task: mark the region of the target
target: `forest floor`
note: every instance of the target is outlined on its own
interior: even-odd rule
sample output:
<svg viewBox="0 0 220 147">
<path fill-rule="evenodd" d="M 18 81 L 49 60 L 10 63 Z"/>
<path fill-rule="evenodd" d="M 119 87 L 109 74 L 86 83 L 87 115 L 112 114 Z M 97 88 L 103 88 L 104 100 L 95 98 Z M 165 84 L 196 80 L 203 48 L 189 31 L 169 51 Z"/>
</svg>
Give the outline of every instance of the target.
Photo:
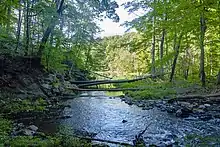
<svg viewBox="0 0 220 147">
<path fill-rule="evenodd" d="M 75 92 L 67 90 L 66 86 L 67 87 L 75 86 L 68 82 L 68 79 L 62 75 L 57 73 L 48 73 L 44 71 L 39 58 L 23 57 L 13 57 L 6 55 L 1 55 L 0 58 L 0 127 L 0 146 L 46 146 L 62 146 L 66 147 L 73 146 L 91 146 L 91 141 L 82 140 L 72 137 L 67 136 L 65 132 L 54 134 L 45 134 L 39 131 L 38 125 L 37 127 L 34 122 L 37 120 L 49 120 L 64 119 L 70 116 L 62 116 L 61 113 L 64 108 L 69 106 L 61 104 L 62 100 L 68 98 L 75 96 L 76 94 Z"/>
</svg>

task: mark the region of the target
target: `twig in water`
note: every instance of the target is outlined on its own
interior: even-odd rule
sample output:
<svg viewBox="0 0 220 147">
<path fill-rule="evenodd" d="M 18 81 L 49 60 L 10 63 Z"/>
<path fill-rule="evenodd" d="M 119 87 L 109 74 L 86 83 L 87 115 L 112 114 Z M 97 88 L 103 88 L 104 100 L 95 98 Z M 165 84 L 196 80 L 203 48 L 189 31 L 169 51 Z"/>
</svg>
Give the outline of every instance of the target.
<svg viewBox="0 0 220 147">
<path fill-rule="evenodd" d="M 152 123 L 151 123 L 147 125 L 144 130 L 137 135 L 135 135 L 135 140 L 133 140 L 133 146 L 135 146 L 139 143 L 141 142 L 141 138 L 142 136 L 146 131 Z"/>
</svg>

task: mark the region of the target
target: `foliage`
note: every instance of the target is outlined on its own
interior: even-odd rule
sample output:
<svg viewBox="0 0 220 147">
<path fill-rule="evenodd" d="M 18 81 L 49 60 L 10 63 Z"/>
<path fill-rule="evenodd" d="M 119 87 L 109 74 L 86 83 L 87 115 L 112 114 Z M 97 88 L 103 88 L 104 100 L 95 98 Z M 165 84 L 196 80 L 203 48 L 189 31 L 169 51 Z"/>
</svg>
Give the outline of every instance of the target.
<svg viewBox="0 0 220 147">
<path fill-rule="evenodd" d="M 43 98 L 39 98 L 35 100 L 29 99 L 24 99 L 24 100 L 13 98 L 15 99 L 10 99 L 10 97 L 7 101 L 7 99 L 4 99 L 4 102 L 0 103 L 1 108 L 0 113 L 12 113 L 25 112 L 38 111 L 42 111 L 46 110 L 47 103 L 46 102 Z"/>
<path fill-rule="evenodd" d="M 143 40 L 145 49 L 151 52 L 153 47 L 151 44 L 153 36 L 156 38 L 155 46 L 160 49 L 156 49 L 154 56 L 152 54 L 150 55 L 151 61 L 155 59 L 157 72 L 162 72 L 161 68 L 165 67 L 164 71 L 169 73 L 171 69 L 174 65 L 172 61 L 176 53 L 179 55 L 178 59 L 177 66 L 175 71 L 178 78 L 180 76 L 186 78 L 198 78 L 202 67 L 201 62 L 204 61 L 206 66 L 204 66 L 207 77 L 215 77 L 220 67 L 219 62 L 220 57 L 219 52 L 219 0 L 215 1 L 208 1 L 204 0 L 198 1 L 169 1 L 165 0 L 161 1 L 144 1 L 140 0 L 136 1 L 134 0 L 128 2 L 124 4 L 125 7 L 130 13 L 134 13 L 139 10 L 143 10 L 144 14 L 130 22 L 126 22 L 125 25 L 136 29 L 143 39 L 139 39 L 139 41 Z M 201 44 L 201 27 L 200 20 L 203 12 L 206 25 L 205 32 L 204 44 Z M 180 49 L 178 52 L 175 49 L 177 45 L 178 35 L 180 34 L 184 35 L 181 39 Z M 203 57 L 201 53 L 201 47 L 205 48 L 205 56 Z M 139 43 L 139 47 L 143 47 L 143 44 Z M 164 42 L 162 45 L 162 40 Z"/>
<path fill-rule="evenodd" d="M 1 33 L 0 38 L 0 53 L 9 53 L 15 55 L 25 55 L 34 56 L 38 55 L 39 49 L 39 44 L 42 44 L 43 40 L 46 42 L 42 57 L 42 63 L 48 71 L 59 71 L 63 72 L 70 68 L 61 63 L 68 59 L 76 65 L 76 67 L 83 68 L 88 64 L 89 53 L 90 47 L 100 29 L 97 24 L 97 21 L 101 20 L 103 17 L 107 17 L 118 23 L 119 18 L 115 11 L 116 8 L 118 8 L 118 4 L 113 0 L 90 1 L 90 0 L 83 1 L 65 0 L 50 1 L 46 0 L 40 1 L 21 1 L 19 0 L 11 1 L 4 0 L 0 2 L 0 29 Z M 57 9 L 63 1 L 63 4 L 59 11 Z M 45 40 L 45 34 L 49 34 L 48 35 Z"/>
<path fill-rule="evenodd" d="M 11 131 L 12 122 L 8 120 L 4 119 L 0 117 L 0 146 L 4 146 L 4 142 L 9 139 L 9 134 Z"/>
<path fill-rule="evenodd" d="M 19 147 L 27 147 L 31 146 L 42 147 L 40 146 L 49 147 L 54 146 L 71 147 L 80 147 L 82 146 L 89 147 L 92 145 L 85 141 L 75 138 L 71 137 L 67 137 L 55 136 L 53 137 L 49 136 L 44 138 L 29 136 L 20 136 L 13 138 L 5 143 L 7 144 L 7 145 Z"/>
</svg>

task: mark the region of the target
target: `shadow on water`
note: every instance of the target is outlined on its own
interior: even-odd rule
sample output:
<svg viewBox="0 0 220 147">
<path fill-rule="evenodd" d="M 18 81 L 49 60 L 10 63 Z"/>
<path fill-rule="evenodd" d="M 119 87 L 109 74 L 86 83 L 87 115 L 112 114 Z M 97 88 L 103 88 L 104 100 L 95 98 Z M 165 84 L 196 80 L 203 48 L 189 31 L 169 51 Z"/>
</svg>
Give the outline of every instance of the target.
<svg viewBox="0 0 220 147">
<path fill-rule="evenodd" d="M 116 141 L 132 144 L 134 139 L 135 139 L 135 135 L 139 134 L 149 124 L 151 124 L 143 135 L 143 138 L 146 144 L 157 144 L 158 146 L 167 145 L 173 144 L 184 145 L 184 139 L 187 134 L 197 134 L 202 136 L 213 135 L 220 135 L 220 120 L 218 119 L 211 120 L 206 122 L 195 119 L 186 118 L 186 119 L 177 118 L 174 116 L 165 112 L 163 112 L 155 108 L 150 110 L 144 110 L 134 105 L 130 106 L 123 102 L 121 100 L 119 97 L 112 97 L 106 96 L 104 92 L 91 92 L 89 93 L 84 93 L 78 98 L 72 100 L 68 100 L 66 103 L 72 107 L 70 108 L 66 108 L 63 113 L 66 115 L 70 115 L 73 117 L 71 118 L 58 121 L 60 125 L 65 125 L 70 127 L 74 130 L 77 130 L 94 133 L 96 138 L 101 139 Z M 48 130 L 51 126 L 56 128 L 58 124 L 52 125 L 50 123 L 49 127 L 45 126 Z"/>
</svg>

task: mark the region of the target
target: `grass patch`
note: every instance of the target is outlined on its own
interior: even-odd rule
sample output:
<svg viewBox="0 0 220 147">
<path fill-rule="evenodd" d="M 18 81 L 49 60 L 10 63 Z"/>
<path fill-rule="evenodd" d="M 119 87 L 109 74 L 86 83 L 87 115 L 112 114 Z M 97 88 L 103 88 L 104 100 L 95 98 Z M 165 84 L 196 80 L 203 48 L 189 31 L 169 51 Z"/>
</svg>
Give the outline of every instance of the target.
<svg viewBox="0 0 220 147">
<path fill-rule="evenodd" d="M 170 97 L 173 98 L 178 94 L 185 93 L 191 91 L 192 93 L 194 89 L 195 90 L 198 85 L 193 82 L 182 81 L 170 82 L 164 81 L 159 79 L 155 80 L 148 79 L 144 80 L 143 80 L 130 83 L 117 84 L 116 87 L 123 88 L 140 88 L 145 90 L 129 91 L 124 92 L 129 96 L 135 99 L 161 99 L 166 97 Z"/>
<path fill-rule="evenodd" d="M 43 138 L 30 136 L 20 136 L 13 138 L 6 142 L 5 144 L 9 146 L 16 147 L 31 147 L 29 146 L 38 147 L 73 147 L 89 147 L 93 146 L 89 142 L 75 138 L 66 136 L 57 136 L 53 137 L 49 136 Z"/>
<path fill-rule="evenodd" d="M 4 119 L 0 117 L 0 146 L 4 146 L 4 142 L 9 139 L 9 133 L 11 132 L 12 126 L 12 122 L 6 119 Z"/>
</svg>

